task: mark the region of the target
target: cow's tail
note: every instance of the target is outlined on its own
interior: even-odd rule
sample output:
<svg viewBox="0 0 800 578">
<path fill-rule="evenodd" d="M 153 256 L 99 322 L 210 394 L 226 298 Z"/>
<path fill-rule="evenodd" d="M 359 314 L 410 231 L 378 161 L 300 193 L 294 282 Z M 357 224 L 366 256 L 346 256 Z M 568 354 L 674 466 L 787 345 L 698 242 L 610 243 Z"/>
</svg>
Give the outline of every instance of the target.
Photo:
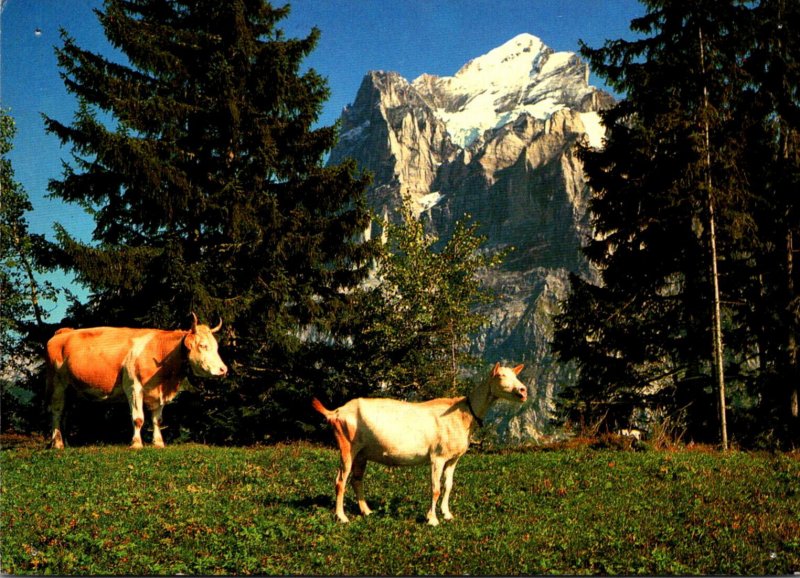
<svg viewBox="0 0 800 578">
<path fill-rule="evenodd" d="M 333 416 L 334 412 L 331 411 L 324 407 L 324 406 L 317 398 L 313 398 L 311 404 L 314 409 L 323 415 L 326 419 L 330 420 Z"/>
</svg>

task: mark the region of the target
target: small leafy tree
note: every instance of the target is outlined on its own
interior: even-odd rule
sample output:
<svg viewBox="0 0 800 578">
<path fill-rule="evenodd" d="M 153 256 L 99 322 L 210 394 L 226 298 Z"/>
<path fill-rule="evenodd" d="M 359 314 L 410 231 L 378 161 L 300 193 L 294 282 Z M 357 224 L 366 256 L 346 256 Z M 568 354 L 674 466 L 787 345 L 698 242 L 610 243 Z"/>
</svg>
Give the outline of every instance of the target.
<svg viewBox="0 0 800 578">
<path fill-rule="evenodd" d="M 467 218 L 457 223 L 450 239 L 444 242 L 425 232 L 424 223 L 413 216 L 410 204 L 406 202 L 401 209 L 400 223 L 383 222 L 386 241 L 376 263 L 374 284 L 359 291 L 357 301 L 362 327 L 353 338 L 354 368 L 373 390 L 379 389 L 381 393 L 407 399 L 458 394 L 457 380 L 463 370 L 478 361 L 467 350 L 469 339 L 487 320 L 476 311 L 477 306 L 491 301 L 492 293 L 481 285 L 476 275 L 479 271 L 495 267 L 502 261 L 505 252 L 489 252 L 482 248 L 486 238 L 477 235 L 478 225 Z"/>
</svg>

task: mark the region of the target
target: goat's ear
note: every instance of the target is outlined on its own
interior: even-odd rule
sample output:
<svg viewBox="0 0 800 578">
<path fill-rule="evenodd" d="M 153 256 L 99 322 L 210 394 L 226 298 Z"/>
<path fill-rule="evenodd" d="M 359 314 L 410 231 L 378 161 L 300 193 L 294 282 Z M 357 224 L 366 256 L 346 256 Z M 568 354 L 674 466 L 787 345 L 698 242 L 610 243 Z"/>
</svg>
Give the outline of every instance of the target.
<svg viewBox="0 0 800 578">
<path fill-rule="evenodd" d="M 519 375 L 519 374 L 524 368 L 524 364 L 520 364 L 513 368 L 513 371 L 515 375 Z"/>
<path fill-rule="evenodd" d="M 495 366 L 493 368 L 491 374 L 493 378 L 499 374 L 499 370 L 501 366 L 500 362 L 496 362 Z"/>
</svg>

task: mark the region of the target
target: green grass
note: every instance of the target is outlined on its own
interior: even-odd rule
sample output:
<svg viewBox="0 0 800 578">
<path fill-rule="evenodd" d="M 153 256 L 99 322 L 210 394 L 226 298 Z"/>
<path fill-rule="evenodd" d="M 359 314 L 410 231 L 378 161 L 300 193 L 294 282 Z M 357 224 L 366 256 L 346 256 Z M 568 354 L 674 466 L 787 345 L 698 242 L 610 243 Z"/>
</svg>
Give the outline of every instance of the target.
<svg viewBox="0 0 800 578">
<path fill-rule="evenodd" d="M 345 504 L 352 523 L 339 525 L 333 515 L 333 483 L 338 459 L 334 449 L 301 444 L 259 448 L 222 448 L 177 444 L 160 451 L 149 448 L 137 452 L 121 447 L 69 448 L 62 452 L 20 448 L 0 451 L 2 478 L 0 498 L 0 572 L 12 574 L 378 574 L 789 574 L 800 570 L 800 459 L 786 455 L 684 452 L 618 452 L 581 449 L 497 454 L 467 453 L 456 470 L 452 507 L 456 519 L 433 529 L 423 522 L 429 499 L 428 469 L 369 466 L 365 484 L 373 516 L 359 517 L 351 488 Z"/>
</svg>

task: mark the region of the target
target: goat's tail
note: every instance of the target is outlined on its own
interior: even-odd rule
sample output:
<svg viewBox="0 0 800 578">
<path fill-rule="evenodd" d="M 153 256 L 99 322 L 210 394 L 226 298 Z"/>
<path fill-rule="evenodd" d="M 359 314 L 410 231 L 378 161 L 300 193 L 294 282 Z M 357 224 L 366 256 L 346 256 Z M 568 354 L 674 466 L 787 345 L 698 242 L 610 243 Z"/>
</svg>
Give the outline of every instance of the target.
<svg viewBox="0 0 800 578">
<path fill-rule="evenodd" d="M 311 404 L 313 408 L 327 418 L 331 417 L 332 412 L 323 406 L 323 405 L 317 398 L 313 398 Z"/>
</svg>

